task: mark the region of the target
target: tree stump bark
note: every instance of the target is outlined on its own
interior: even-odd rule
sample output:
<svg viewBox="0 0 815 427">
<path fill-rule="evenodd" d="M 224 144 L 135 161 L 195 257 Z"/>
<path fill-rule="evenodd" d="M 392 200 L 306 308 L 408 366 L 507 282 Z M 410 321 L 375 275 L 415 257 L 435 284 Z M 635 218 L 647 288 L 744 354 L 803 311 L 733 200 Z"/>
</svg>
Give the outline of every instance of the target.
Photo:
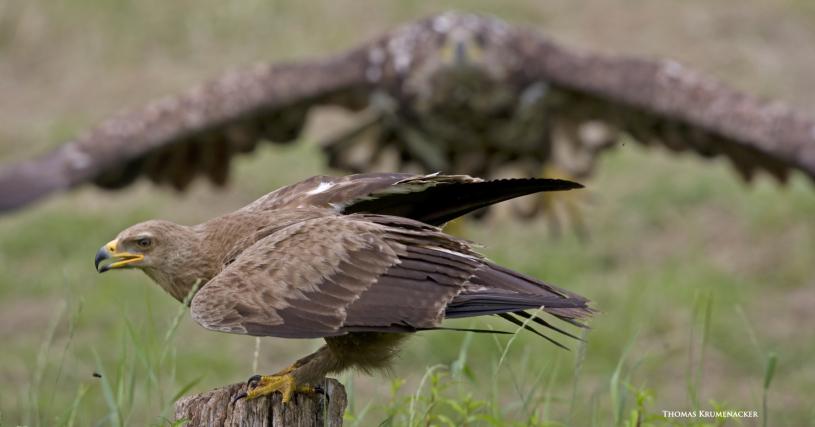
<svg viewBox="0 0 815 427">
<path fill-rule="evenodd" d="M 347 402 L 347 398 L 344 386 L 334 379 L 326 379 L 322 385 L 326 393 L 310 395 L 295 394 L 290 402 L 283 406 L 281 394 L 278 393 L 248 401 L 243 399 L 233 403 L 234 397 L 246 390 L 244 383 L 233 384 L 196 395 L 185 396 L 176 402 L 174 420 L 187 420 L 184 427 L 217 427 L 221 426 L 264 427 L 281 427 L 285 426 L 312 427 L 324 426 L 337 427 L 342 426 L 343 416 Z"/>
</svg>

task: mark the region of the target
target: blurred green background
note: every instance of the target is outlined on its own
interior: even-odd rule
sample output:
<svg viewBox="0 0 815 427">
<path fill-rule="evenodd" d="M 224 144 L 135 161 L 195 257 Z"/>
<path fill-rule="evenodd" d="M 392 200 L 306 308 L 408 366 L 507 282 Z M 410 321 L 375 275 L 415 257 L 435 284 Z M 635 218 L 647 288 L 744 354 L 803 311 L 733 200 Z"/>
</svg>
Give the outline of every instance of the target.
<svg viewBox="0 0 815 427">
<path fill-rule="evenodd" d="M 647 424 L 721 423 L 716 420 L 662 420 L 662 410 L 719 409 L 761 410 L 768 359 L 775 352 L 778 363 L 767 395 L 769 411 L 761 419 L 725 420 L 724 425 L 761 425 L 792 426 L 815 425 L 815 327 L 815 187 L 797 175 L 785 189 L 763 178 L 750 187 L 741 185 L 726 163 L 671 156 L 630 143 L 602 158 L 599 174 L 588 183 L 592 201 L 586 212 L 592 238 L 584 243 L 569 235 L 554 240 L 543 220 L 522 225 L 505 219 L 466 226 L 467 237 L 485 244 L 484 252 L 500 263 L 591 297 L 600 310 L 584 345 L 566 353 L 529 334 L 519 334 L 507 349 L 508 338 L 443 332 L 419 334 L 410 341 L 393 371 L 376 377 L 344 375 L 353 393 L 348 425 L 405 424 L 458 424 L 471 417 L 474 425 L 615 425 L 641 418 Z M 754 94 L 780 98 L 815 115 L 815 4 L 807 0 L 659 0 L 442 1 L 437 2 L 144 0 L 7 0 L 0 2 L 0 160 L 4 163 L 32 156 L 58 144 L 114 112 L 187 87 L 230 68 L 262 61 L 304 58 L 348 48 L 405 21 L 448 9 L 484 12 L 536 28 L 569 45 L 605 51 L 672 57 Z M 152 217 L 193 224 L 234 209 L 275 188 L 324 171 L 314 140 L 341 123 L 340 117 L 316 117 L 302 143 L 287 147 L 264 146 L 259 155 L 239 160 L 228 191 L 217 191 L 200 182 L 185 196 L 157 190 L 143 183 L 118 194 L 85 188 L 0 219 L 0 425 L 164 425 L 173 397 L 239 381 L 254 373 L 255 339 L 201 329 L 140 272 L 97 275 L 91 263 L 96 249 L 126 226 Z M 317 341 L 263 339 L 258 350 L 257 371 L 273 372 L 321 344 Z"/>
</svg>

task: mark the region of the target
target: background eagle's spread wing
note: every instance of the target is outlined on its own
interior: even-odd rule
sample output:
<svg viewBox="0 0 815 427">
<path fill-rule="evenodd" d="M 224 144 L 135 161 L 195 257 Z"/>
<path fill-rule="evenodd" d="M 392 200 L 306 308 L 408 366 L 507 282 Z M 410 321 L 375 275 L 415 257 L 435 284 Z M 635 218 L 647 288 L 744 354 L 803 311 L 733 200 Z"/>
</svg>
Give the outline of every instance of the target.
<svg viewBox="0 0 815 427">
<path fill-rule="evenodd" d="M 815 180 L 815 120 L 808 118 L 777 102 L 764 102 L 705 77 L 674 62 L 584 53 L 566 49 L 531 31 L 515 30 L 513 42 L 522 59 L 523 68 L 517 71 L 530 81 L 546 81 L 554 89 L 552 110 L 553 120 L 571 125 L 590 120 L 605 122 L 629 134 L 643 144 L 659 143 L 675 151 L 691 150 L 705 157 L 725 155 L 745 179 L 749 180 L 756 170 L 765 170 L 783 182 L 791 169 L 799 169 Z"/>
<path fill-rule="evenodd" d="M 117 188 L 127 185 L 140 176 L 148 176 L 153 182 L 183 189 L 198 175 L 204 175 L 217 184 L 223 184 L 227 178 L 230 160 L 237 153 L 252 151 L 260 140 L 283 142 L 295 140 L 303 125 L 309 108 L 317 104 L 336 104 L 351 108 L 360 108 L 367 102 L 365 70 L 367 62 L 366 50 L 362 48 L 334 58 L 301 63 L 261 65 L 246 70 L 236 71 L 177 96 L 164 98 L 139 109 L 110 118 L 77 139 L 32 160 L 0 169 L 0 211 L 17 208 L 55 191 L 65 190 L 90 181 L 107 188 Z"/>
<path fill-rule="evenodd" d="M 192 315 L 197 322 L 210 329 L 254 335 L 305 338 L 330 336 L 359 331 L 407 332 L 438 327 L 445 316 L 460 317 L 521 311 L 545 305 L 547 312 L 568 321 L 591 313 L 584 298 L 495 266 L 471 251 L 466 243 L 446 236 L 433 227 L 402 218 L 371 215 L 354 215 L 322 218 L 293 225 L 258 242 L 249 248 L 197 293 L 192 303 Z"/>
</svg>

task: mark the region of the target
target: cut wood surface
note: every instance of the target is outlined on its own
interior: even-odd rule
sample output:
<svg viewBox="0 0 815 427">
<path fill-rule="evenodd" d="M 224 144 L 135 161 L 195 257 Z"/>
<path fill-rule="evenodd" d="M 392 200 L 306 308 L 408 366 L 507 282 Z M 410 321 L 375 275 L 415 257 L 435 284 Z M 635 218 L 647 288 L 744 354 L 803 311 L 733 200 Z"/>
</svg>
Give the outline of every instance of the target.
<svg viewBox="0 0 815 427">
<path fill-rule="evenodd" d="M 233 384 L 198 394 L 186 396 L 176 402 L 174 420 L 186 420 L 185 427 L 216 426 L 271 427 L 294 426 L 300 427 L 323 426 L 337 427 L 342 425 L 344 412 L 347 402 L 347 398 L 344 386 L 334 379 L 326 379 L 322 385 L 326 393 L 312 395 L 296 394 L 289 403 L 283 405 L 281 394 L 278 393 L 248 401 L 243 399 L 233 402 L 236 396 L 245 390 L 245 383 Z"/>
</svg>

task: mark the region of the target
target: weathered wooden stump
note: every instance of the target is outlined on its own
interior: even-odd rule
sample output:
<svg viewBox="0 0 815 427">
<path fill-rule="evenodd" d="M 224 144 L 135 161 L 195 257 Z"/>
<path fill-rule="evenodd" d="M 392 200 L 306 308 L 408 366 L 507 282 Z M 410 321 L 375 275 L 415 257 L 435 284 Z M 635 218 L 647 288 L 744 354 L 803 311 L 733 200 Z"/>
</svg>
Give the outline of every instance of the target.
<svg viewBox="0 0 815 427">
<path fill-rule="evenodd" d="M 310 427 L 325 426 L 338 427 L 342 425 L 343 416 L 347 402 L 347 398 L 344 386 L 334 379 L 326 379 L 322 385 L 325 394 L 306 395 L 296 394 L 289 403 L 283 406 L 280 393 L 248 401 L 242 399 L 233 403 L 234 398 L 246 389 L 245 383 L 241 383 L 230 385 L 195 395 L 186 396 L 176 402 L 174 420 L 188 420 L 184 427 L 217 427 L 221 426 L 264 427 L 278 427 L 289 426 Z"/>
</svg>

